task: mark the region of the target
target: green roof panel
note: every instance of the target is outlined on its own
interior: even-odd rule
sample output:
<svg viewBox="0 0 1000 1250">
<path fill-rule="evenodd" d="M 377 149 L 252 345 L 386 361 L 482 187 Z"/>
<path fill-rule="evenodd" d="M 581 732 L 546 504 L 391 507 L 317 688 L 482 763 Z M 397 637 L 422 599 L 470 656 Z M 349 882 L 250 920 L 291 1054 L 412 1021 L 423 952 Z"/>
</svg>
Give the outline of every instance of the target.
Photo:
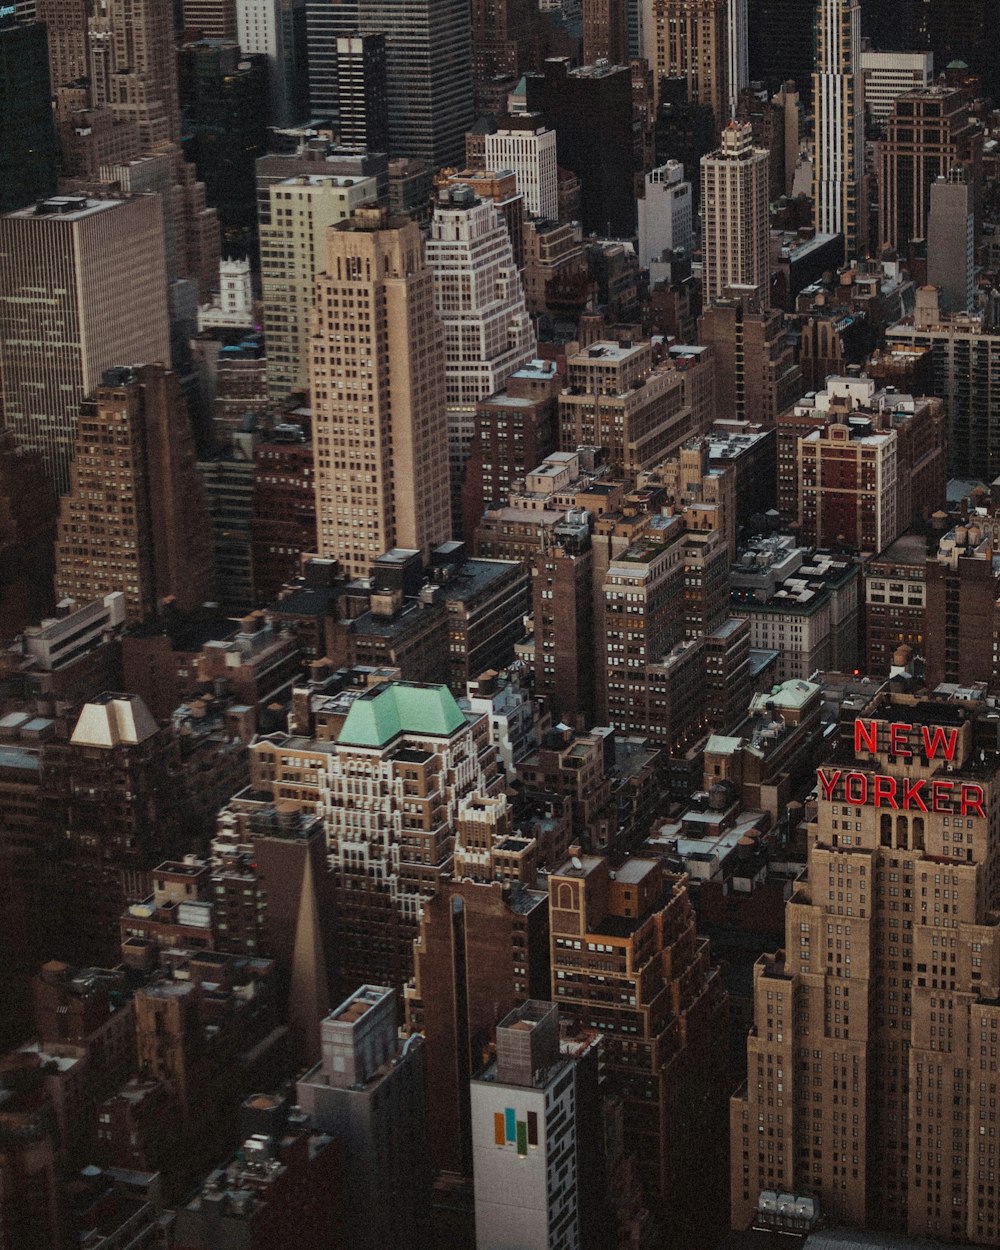
<svg viewBox="0 0 1000 1250">
<path fill-rule="evenodd" d="M 465 718 L 448 686 L 393 682 L 378 685 L 355 700 L 350 708 L 339 737 L 341 744 L 369 747 L 384 747 L 401 733 L 444 737 L 450 736 L 465 723 Z"/>
</svg>

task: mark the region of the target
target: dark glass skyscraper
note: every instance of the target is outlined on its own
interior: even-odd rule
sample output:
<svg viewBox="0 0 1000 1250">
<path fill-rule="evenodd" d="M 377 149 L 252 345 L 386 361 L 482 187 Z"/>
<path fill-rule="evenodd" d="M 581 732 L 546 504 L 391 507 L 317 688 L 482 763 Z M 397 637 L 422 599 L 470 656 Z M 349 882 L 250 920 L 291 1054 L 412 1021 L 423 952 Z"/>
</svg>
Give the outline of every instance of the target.
<svg viewBox="0 0 1000 1250">
<path fill-rule="evenodd" d="M 12 16 L 0 19 L 0 146 L 0 212 L 9 212 L 51 195 L 55 191 L 58 168 L 58 151 L 50 101 L 51 97 L 46 27 L 40 23 L 21 24 Z"/>
<path fill-rule="evenodd" d="M 409 0 L 404 4 L 394 0 L 312 0 L 307 6 L 310 72 L 310 108 L 313 116 L 339 119 L 337 38 L 358 33 L 385 32 L 390 156 L 423 159 L 436 167 L 464 162 L 464 136 L 474 120 L 473 102 L 471 10 L 467 0 Z"/>
</svg>

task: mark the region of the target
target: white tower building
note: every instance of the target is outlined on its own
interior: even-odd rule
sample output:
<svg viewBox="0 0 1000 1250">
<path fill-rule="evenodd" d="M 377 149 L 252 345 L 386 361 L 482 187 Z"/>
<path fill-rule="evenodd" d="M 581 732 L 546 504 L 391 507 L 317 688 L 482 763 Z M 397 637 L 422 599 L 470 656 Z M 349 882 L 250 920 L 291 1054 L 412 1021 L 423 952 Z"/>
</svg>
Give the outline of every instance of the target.
<svg viewBox="0 0 1000 1250">
<path fill-rule="evenodd" d="M 498 170 L 509 169 L 515 173 L 518 190 L 524 194 L 526 207 L 530 213 L 541 218 L 554 221 L 558 220 L 558 170 L 555 131 L 541 123 L 540 118 L 523 113 L 524 127 L 505 127 L 485 136 L 485 160 L 487 168 Z"/>
<path fill-rule="evenodd" d="M 815 148 L 813 172 L 814 211 L 816 232 L 844 234 L 846 257 L 856 256 L 864 248 L 867 206 L 863 194 L 864 136 L 863 78 L 861 73 L 860 12 L 859 0 L 819 0 L 815 21 L 816 41 L 813 92 L 815 112 Z"/>
<path fill-rule="evenodd" d="M 753 146 L 752 128 L 749 123 L 730 122 L 722 132 L 720 149 L 701 160 L 702 207 L 703 297 L 705 304 L 724 297 L 728 287 L 757 288 L 766 305 L 769 295 L 769 153 Z"/>
<path fill-rule="evenodd" d="M 496 1063 L 471 1082 L 471 1104 L 477 1250 L 506 1250 L 513 1245 L 525 1250 L 575 1250 L 581 1244 L 577 1176 L 576 1068 L 572 1059 L 560 1057 L 557 1005 L 529 1000 L 502 1020 L 497 1028 Z"/>
<path fill-rule="evenodd" d="M 453 502 L 459 498 L 462 473 L 474 430 L 475 404 L 502 390 L 509 376 L 535 357 L 536 343 L 508 233 L 493 200 L 480 200 L 468 186 L 458 185 L 442 189 L 426 243 L 425 258 L 434 275 L 435 310 L 445 329 L 446 395 Z"/>
<path fill-rule="evenodd" d="M 640 267 L 651 270 L 650 277 L 651 284 L 668 276 L 670 263 L 676 252 L 682 252 L 689 258 L 692 247 L 692 184 L 684 178 L 684 166 L 675 160 L 669 162 L 646 173 L 644 198 L 638 201 L 638 234 Z"/>
<path fill-rule="evenodd" d="M 326 234 L 329 227 L 350 217 L 356 207 L 375 203 L 378 194 L 375 179 L 312 173 L 287 179 L 270 187 L 270 223 L 260 227 L 261 265 L 267 357 L 268 391 L 275 400 L 309 385 L 309 349 L 310 321 L 315 298 L 315 278 L 326 269 Z"/>
</svg>

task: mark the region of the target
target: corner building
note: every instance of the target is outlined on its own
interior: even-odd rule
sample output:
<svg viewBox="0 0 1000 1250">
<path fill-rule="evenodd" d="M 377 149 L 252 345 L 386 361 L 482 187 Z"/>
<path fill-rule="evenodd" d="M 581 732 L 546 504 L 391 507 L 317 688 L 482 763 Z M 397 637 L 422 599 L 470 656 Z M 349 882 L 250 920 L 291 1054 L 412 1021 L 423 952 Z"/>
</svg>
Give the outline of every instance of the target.
<svg viewBox="0 0 1000 1250">
<path fill-rule="evenodd" d="M 786 950 L 759 959 L 754 974 L 754 1025 L 748 1038 L 748 1084 L 731 1102 L 732 1214 L 735 1228 L 751 1223 L 761 1190 L 776 1190 L 814 1196 L 829 1219 L 949 1241 L 996 1244 L 1000 1233 L 997 1035 L 1000 1022 L 1000 942 L 998 936 L 1000 783 L 996 725 L 971 702 L 884 695 L 863 717 L 844 725 L 836 755 L 818 771 L 818 809 L 812 826 L 807 881 L 786 906 Z"/>
</svg>

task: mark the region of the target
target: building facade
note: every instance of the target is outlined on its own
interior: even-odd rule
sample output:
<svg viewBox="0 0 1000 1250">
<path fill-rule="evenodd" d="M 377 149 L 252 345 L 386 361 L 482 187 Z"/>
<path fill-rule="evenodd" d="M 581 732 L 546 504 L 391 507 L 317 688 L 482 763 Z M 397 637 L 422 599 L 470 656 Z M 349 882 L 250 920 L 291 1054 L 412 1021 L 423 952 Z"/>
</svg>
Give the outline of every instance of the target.
<svg viewBox="0 0 1000 1250">
<path fill-rule="evenodd" d="M 754 1027 L 748 1040 L 748 1081 L 731 1103 L 733 1224 L 741 1229 L 751 1222 L 762 1190 L 815 1197 L 828 1218 L 949 1241 L 994 1242 L 999 1234 L 996 1201 L 983 1181 L 998 1164 L 996 1137 L 989 1134 L 989 1098 L 997 1081 L 995 1046 L 1000 959 L 997 937 L 997 755 L 975 707 L 933 698 L 884 695 L 878 705 L 844 726 L 836 755 L 818 771 L 818 808 L 811 830 L 808 877 L 786 907 L 786 950 L 759 958 L 754 971 Z"/>
<path fill-rule="evenodd" d="M 703 285 L 703 298 L 706 304 L 715 299 L 724 297 L 731 288 L 749 288 L 759 293 L 763 309 L 768 307 L 770 295 L 769 158 L 767 151 L 754 146 L 751 124 L 733 121 L 722 130 L 721 147 L 701 160 Z"/>
<path fill-rule="evenodd" d="M 814 219 L 817 232 L 843 235 L 847 259 L 863 253 L 866 238 L 867 206 L 864 196 L 864 125 L 863 84 L 860 59 L 860 5 L 857 0 L 820 0 L 815 19 L 815 57 L 812 81 L 816 113 L 813 179 Z"/>
<path fill-rule="evenodd" d="M 33 207 L 0 217 L 0 373 L 5 424 L 22 444 L 43 454 L 46 468 L 59 490 L 67 490 L 80 402 L 98 386 L 104 371 L 126 361 L 171 360 L 163 215 L 157 195 L 110 201 L 71 195 L 44 201 L 40 212 Z"/>
<path fill-rule="evenodd" d="M 395 545 L 425 552 L 450 537 L 450 516 L 444 332 L 434 313 L 434 273 L 424 262 L 419 227 L 408 218 L 390 217 L 383 210 L 362 210 L 327 235 L 326 272 L 316 280 L 316 311 L 310 361 L 319 555 L 338 559 L 351 576 L 366 576 L 372 561 Z"/>
</svg>

